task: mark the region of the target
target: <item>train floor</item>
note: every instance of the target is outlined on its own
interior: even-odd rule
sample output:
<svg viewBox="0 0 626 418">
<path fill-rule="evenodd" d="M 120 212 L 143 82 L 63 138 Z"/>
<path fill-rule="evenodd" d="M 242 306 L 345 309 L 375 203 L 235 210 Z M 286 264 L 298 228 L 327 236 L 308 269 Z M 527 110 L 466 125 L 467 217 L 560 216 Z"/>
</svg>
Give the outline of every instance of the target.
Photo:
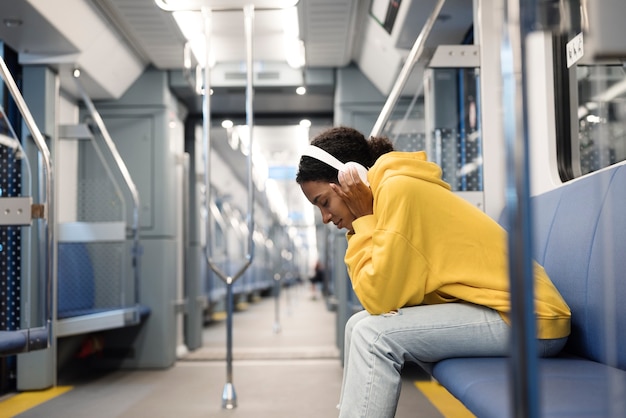
<svg viewBox="0 0 626 418">
<path fill-rule="evenodd" d="M 164 370 L 119 370 L 72 379 L 62 378 L 49 400 L 24 408 L 16 414 L 11 414 L 10 401 L 30 393 L 19 394 L 0 399 L 0 417 L 16 416 L 21 418 L 36 417 L 56 418 L 163 417 L 186 418 L 205 417 L 286 418 L 317 418 L 336 417 L 342 374 L 342 368 L 336 343 L 335 313 L 328 310 L 324 298 L 312 299 L 309 287 L 302 285 L 283 290 L 280 298 L 266 297 L 239 307 L 233 318 L 233 367 L 232 382 L 235 390 L 237 407 L 230 409 L 222 408 L 222 395 L 226 380 L 226 320 L 219 320 L 208 324 L 203 333 L 203 347 L 183 354 L 174 366 Z M 416 366 L 407 366 L 403 372 L 403 385 L 396 418 L 431 418 L 471 416 L 453 398 Z"/>
</svg>

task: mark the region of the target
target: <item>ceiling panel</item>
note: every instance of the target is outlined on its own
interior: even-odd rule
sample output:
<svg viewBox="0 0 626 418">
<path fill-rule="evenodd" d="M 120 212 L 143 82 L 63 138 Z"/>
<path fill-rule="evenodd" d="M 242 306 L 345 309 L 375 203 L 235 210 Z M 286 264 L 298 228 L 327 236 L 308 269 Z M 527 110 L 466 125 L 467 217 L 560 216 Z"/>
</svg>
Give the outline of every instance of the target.
<svg viewBox="0 0 626 418">
<path fill-rule="evenodd" d="M 54 27 L 51 23 L 26 1 L 5 1 L 0 3 L 0 15 L 2 19 L 0 26 L 0 39 L 20 53 L 39 54 L 55 54 L 59 55 L 72 54 L 79 52 L 78 48 L 73 42 Z"/>
<path fill-rule="evenodd" d="M 162 69 L 182 68 L 182 52 L 185 41 L 171 14 L 158 8 L 153 0 L 91 0 L 103 10 L 139 53 L 156 67 Z M 306 44 L 307 67 L 334 67 L 343 66 L 349 63 L 352 55 L 353 31 L 358 0 L 301 0 L 298 4 L 301 36 Z M 245 39 L 243 11 L 232 11 L 213 11 L 211 24 L 214 38 L 212 43 L 217 61 L 223 60 L 245 59 Z M 282 43 L 279 39 L 283 31 L 281 10 L 257 10 L 254 14 L 255 60 L 276 60 L 283 48 Z"/>
<path fill-rule="evenodd" d="M 359 16 L 357 12 L 358 0 L 308 0 L 302 1 L 298 4 L 301 26 L 301 34 L 306 46 L 306 57 L 307 65 L 313 67 L 342 67 L 348 64 L 352 58 L 353 50 L 354 27 Z M 360 2 L 363 8 L 364 2 Z"/>
<path fill-rule="evenodd" d="M 109 18 L 140 56 L 148 61 L 158 69 L 177 69 L 183 67 L 183 52 L 185 40 L 171 14 L 158 8 L 153 0 L 93 0 Z"/>
</svg>

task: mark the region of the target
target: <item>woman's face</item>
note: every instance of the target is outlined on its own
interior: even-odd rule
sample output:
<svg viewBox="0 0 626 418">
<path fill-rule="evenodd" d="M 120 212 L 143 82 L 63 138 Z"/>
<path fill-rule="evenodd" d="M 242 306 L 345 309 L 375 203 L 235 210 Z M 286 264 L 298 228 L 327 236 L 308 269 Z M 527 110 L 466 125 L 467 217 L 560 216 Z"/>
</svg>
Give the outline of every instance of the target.
<svg viewBox="0 0 626 418">
<path fill-rule="evenodd" d="M 340 229 L 345 228 L 352 231 L 352 222 L 356 219 L 342 198 L 330 187 L 330 183 L 322 181 L 309 181 L 301 183 L 301 189 L 309 201 L 321 210 L 322 219 L 325 224 L 332 222 Z"/>
</svg>

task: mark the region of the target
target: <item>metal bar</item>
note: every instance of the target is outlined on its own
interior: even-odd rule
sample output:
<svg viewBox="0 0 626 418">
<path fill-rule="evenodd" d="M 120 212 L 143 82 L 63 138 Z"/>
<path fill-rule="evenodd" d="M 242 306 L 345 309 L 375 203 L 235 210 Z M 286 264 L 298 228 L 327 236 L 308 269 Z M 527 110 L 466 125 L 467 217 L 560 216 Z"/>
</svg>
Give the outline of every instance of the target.
<svg viewBox="0 0 626 418">
<path fill-rule="evenodd" d="M 425 23 L 412 48 L 398 76 L 398 78 L 392 89 L 369 136 L 376 136 L 380 135 L 391 114 L 391 110 L 395 105 L 407 81 L 414 66 L 423 54 L 425 43 L 436 20 L 446 0 L 438 0 L 431 14 Z"/>
<path fill-rule="evenodd" d="M 74 70 L 73 75 L 74 80 L 82 99 L 101 133 L 106 145 L 114 160 L 118 168 L 131 195 L 133 202 L 133 221 L 132 225 L 133 235 L 133 263 L 134 271 L 135 301 L 138 305 L 139 301 L 140 265 L 139 259 L 140 253 L 139 237 L 140 217 L 139 213 L 140 209 L 140 200 L 138 190 L 130 174 L 126 165 L 120 155 L 115 144 L 110 135 L 103 120 L 80 81 L 80 71 Z"/>
<path fill-rule="evenodd" d="M 528 155 L 529 146 L 528 127 L 527 76 L 525 66 L 525 41 L 531 27 L 532 14 L 535 9 L 534 0 L 506 0 L 504 13 L 503 38 L 501 50 L 501 66 L 503 86 L 503 118 L 507 165 L 506 208 L 510 225 L 509 242 L 509 262 L 510 276 L 512 333 L 510 367 L 512 383 L 513 417 L 533 418 L 539 416 L 538 363 L 536 345 L 536 327 L 534 315 L 532 247 L 532 220 L 530 206 Z"/>
<path fill-rule="evenodd" d="M 227 292 L 226 297 L 227 301 L 226 333 L 226 382 L 223 389 L 222 402 L 222 408 L 229 409 L 233 409 L 237 407 L 237 397 L 233 382 L 233 368 L 232 363 L 233 359 L 232 350 L 232 335 L 234 306 L 233 287 L 233 282 L 231 281 L 227 283 Z"/>
<path fill-rule="evenodd" d="M 10 356 L 35 350 L 47 349 L 50 340 L 49 335 L 49 328 L 47 325 L 43 327 L 36 327 L 25 329 L 10 331 L 0 331 L 0 339 L 3 343 L 0 352 L 0 358 Z"/>
<path fill-rule="evenodd" d="M 254 194 L 255 188 L 253 180 L 252 160 L 252 156 L 254 132 L 254 120 L 253 103 L 254 93 L 253 76 L 254 72 L 253 53 L 254 15 L 255 9 L 253 3 L 244 8 L 244 13 L 246 37 L 246 50 L 247 72 L 246 95 L 246 122 L 249 132 L 249 139 L 247 160 L 248 178 L 248 217 L 247 221 L 248 229 L 248 245 L 247 264 L 241 270 L 241 275 L 248 268 L 252 261 L 254 256 Z"/>
<path fill-rule="evenodd" d="M 457 69 L 458 91 L 458 100 L 459 128 L 458 132 L 460 149 L 460 167 L 465 168 L 467 161 L 467 136 L 465 118 L 466 111 L 465 108 L 465 88 L 464 71 L 461 69 Z M 465 172 L 461 175 L 461 179 L 460 191 L 467 191 L 467 174 Z"/>
<path fill-rule="evenodd" d="M 207 208 L 206 233 L 206 241 L 205 256 L 209 266 L 223 281 L 227 282 L 226 277 L 214 263 L 211 256 L 211 245 L 212 229 L 211 225 L 212 201 L 211 190 L 212 192 L 211 179 L 211 165 L 210 161 L 212 147 L 210 141 L 211 117 L 210 94 L 210 73 L 209 56 L 211 48 L 211 39 L 212 13 L 210 9 L 206 8 L 202 8 L 202 12 L 203 26 L 205 38 L 205 62 L 203 66 L 203 82 L 204 88 L 202 101 L 203 127 L 202 132 L 203 138 L 204 170 L 205 192 L 205 207 Z"/>
<path fill-rule="evenodd" d="M 43 176 L 45 200 L 44 211 L 43 216 L 46 221 L 42 228 L 45 237 L 46 255 L 46 261 L 44 270 L 45 306 L 44 310 L 46 317 L 46 326 L 48 330 L 48 339 L 47 344 L 49 345 L 53 335 L 52 329 L 53 307 L 53 281 L 52 277 L 55 265 L 54 260 L 54 235 L 55 231 L 54 224 L 54 197 L 53 193 L 54 175 L 50 157 L 50 152 L 43 136 L 37 126 L 34 119 L 4 61 L 0 56 L 0 74 L 19 110 L 27 127 L 31 133 L 34 141 L 39 151 L 44 170 Z"/>
<path fill-rule="evenodd" d="M 254 6 L 249 4 L 244 10 L 244 24 L 246 32 L 246 65 L 247 69 L 246 84 L 246 125 L 248 130 L 249 138 L 247 160 L 247 188 L 248 194 L 247 199 L 248 211 L 247 218 L 248 236 L 246 261 L 234 275 L 228 276 L 216 265 L 212 261 L 209 256 L 209 264 L 214 272 L 224 281 L 228 284 L 233 282 L 240 278 L 251 264 L 254 257 L 254 189 L 252 163 L 253 129 L 254 128 L 253 107 L 253 98 L 254 94 L 253 81 L 253 58 L 252 54 L 253 44 L 253 34 Z M 210 175 L 210 160 L 207 159 L 206 163 L 205 174 L 209 173 L 206 190 L 211 190 Z M 204 120 L 208 120 L 210 108 L 205 94 L 205 99 L 203 103 L 206 103 L 207 109 L 207 113 L 203 112 Z M 210 143 L 207 139 L 205 142 L 205 155 L 211 155 L 206 151 L 210 150 Z M 205 133 L 210 127 L 210 123 L 204 127 Z M 205 74 L 205 80 L 209 80 L 209 76 Z M 210 66 L 207 63 L 205 70 Z M 207 221 L 207 226 L 211 223 Z M 210 196 L 206 198 L 209 201 Z"/>
<path fill-rule="evenodd" d="M 230 276 L 221 270 L 212 260 L 210 240 L 211 234 L 211 219 L 207 218 L 207 245 L 205 255 L 209 266 L 227 285 L 227 374 L 222 399 L 222 408 L 231 409 L 237 407 L 237 399 L 233 383 L 232 364 L 232 319 L 234 308 L 233 291 L 232 287 L 235 281 L 240 278 L 253 261 L 254 253 L 254 186 L 252 172 L 253 118 L 253 59 L 252 55 L 253 43 L 254 5 L 247 5 L 244 9 L 244 23 L 246 34 L 246 52 L 247 74 L 246 97 L 246 118 L 249 137 L 247 161 L 248 175 L 248 217 L 247 222 L 249 235 L 248 240 L 246 260 L 244 264 L 234 275 Z M 202 10 L 206 47 L 206 53 L 204 67 L 203 125 L 203 140 L 205 159 L 205 204 L 209 207 L 211 199 L 210 140 L 210 66 L 208 61 L 210 46 L 211 20 L 212 11 L 204 6 Z M 207 214 L 211 213 L 208 209 Z"/>
<path fill-rule="evenodd" d="M 273 332 L 276 333 L 280 333 L 282 329 L 280 319 L 280 298 L 281 288 L 280 284 L 281 276 L 279 273 L 274 273 L 274 303 L 275 301 L 274 311 L 275 317 L 274 315 Z"/>
<path fill-rule="evenodd" d="M 233 300 L 232 291 L 233 279 L 224 273 L 213 261 L 211 255 L 211 239 L 212 235 L 211 220 L 211 215 L 213 208 L 212 202 L 211 169 L 210 159 L 211 155 L 210 132 L 211 125 L 210 114 L 210 75 L 209 54 L 211 42 L 211 27 L 212 11 L 207 7 L 201 7 L 205 40 L 205 60 L 203 68 L 203 81 L 204 87 L 202 104 L 203 122 L 203 150 L 204 156 L 205 204 L 207 209 L 205 257 L 208 265 L 215 274 L 226 283 L 227 325 L 226 343 L 227 347 L 226 362 L 227 362 L 226 379 L 222 396 L 222 408 L 233 409 L 237 405 L 236 395 L 232 381 L 232 318 Z"/>
<path fill-rule="evenodd" d="M 238 279 L 252 263 L 254 246 L 253 239 L 254 217 L 254 191 L 252 181 L 252 127 L 250 127 L 250 150 L 247 161 L 248 169 L 248 211 L 249 215 L 248 222 L 249 235 L 248 246 L 245 264 L 232 276 L 227 275 L 212 259 L 211 252 L 210 238 L 212 234 L 211 221 L 210 223 L 212 186 L 211 177 L 210 160 L 212 150 L 210 137 L 211 121 L 210 116 L 211 112 L 210 99 L 210 67 L 208 60 L 210 45 L 210 39 L 212 11 L 206 8 L 202 10 L 205 37 L 207 61 L 204 65 L 203 77 L 204 81 L 204 92 L 202 105 L 203 121 L 203 148 L 205 168 L 204 172 L 205 182 L 205 203 L 209 217 L 206 223 L 207 244 L 205 254 L 208 265 L 217 276 L 227 284 L 232 283 Z M 246 94 L 246 111 L 251 114 L 252 106 L 251 87 L 247 87 Z M 251 54 L 249 51 L 248 66 L 248 84 L 251 84 L 252 74 L 252 63 Z M 247 120 L 250 124 L 252 120 L 251 115 L 247 115 Z"/>
</svg>

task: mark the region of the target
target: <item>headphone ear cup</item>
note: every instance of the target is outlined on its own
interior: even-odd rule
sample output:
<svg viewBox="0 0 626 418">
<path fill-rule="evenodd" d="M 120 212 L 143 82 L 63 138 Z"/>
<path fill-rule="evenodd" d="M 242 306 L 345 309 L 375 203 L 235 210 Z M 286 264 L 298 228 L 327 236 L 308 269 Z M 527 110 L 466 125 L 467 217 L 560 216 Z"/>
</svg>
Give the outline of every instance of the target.
<svg viewBox="0 0 626 418">
<path fill-rule="evenodd" d="M 347 172 L 349 168 L 354 168 L 356 169 L 360 179 L 362 183 L 369 187 L 369 183 L 367 177 L 367 169 L 362 165 L 356 162 L 349 161 L 351 162 L 345 162 L 345 168 L 340 171 L 345 172 Z"/>
</svg>

